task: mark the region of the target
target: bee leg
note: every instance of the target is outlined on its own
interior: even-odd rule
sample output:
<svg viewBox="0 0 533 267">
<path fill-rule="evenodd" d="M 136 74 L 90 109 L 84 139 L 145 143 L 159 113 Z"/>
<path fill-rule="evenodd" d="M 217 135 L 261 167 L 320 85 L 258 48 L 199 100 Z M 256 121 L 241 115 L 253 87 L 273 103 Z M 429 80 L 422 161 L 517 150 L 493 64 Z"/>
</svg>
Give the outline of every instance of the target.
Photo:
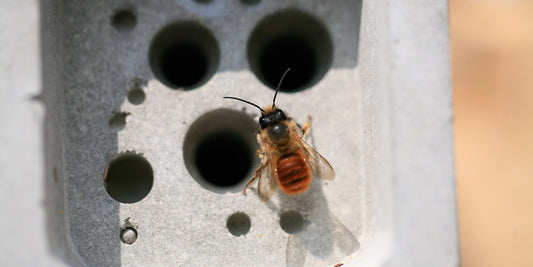
<svg viewBox="0 0 533 267">
<path fill-rule="evenodd" d="M 254 183 L 258 178 L 261 171 L 264 166 L 264 165 L 260 167 L 259 167 L 256 172 L 253 178 L 248 182 L 243 190 L 243 193 L 246 197 L 246 191 L 247 187 L 248 187 Z"/>
<path fill-rule="evenodd" d="M 301 128 L 302 133 L 301 138 L 305 138 L 307 133 L 310 131 L 308 131 L 310 127 L 311 116 L 309 114 L 308 116 L 308 120 L 305 125 Z"/>
</svg>

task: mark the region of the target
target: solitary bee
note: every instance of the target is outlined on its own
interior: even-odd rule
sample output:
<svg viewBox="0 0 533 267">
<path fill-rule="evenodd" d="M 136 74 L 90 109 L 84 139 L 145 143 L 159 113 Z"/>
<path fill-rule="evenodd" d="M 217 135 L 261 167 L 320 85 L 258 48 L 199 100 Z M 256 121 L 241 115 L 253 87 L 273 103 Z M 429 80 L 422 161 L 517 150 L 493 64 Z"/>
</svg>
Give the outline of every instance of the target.
<svg viewBox="0 0 533 267">
<path fill-rule="evenodd" d="M 310 187 L 312 175 L 319 178 L 329 180 L 333 180 L 335 176 L 334 170 L 325 158 L 323 157 L 305 142 L 304 138 L 309 129 L 310 115 L 308 122 L 300 129 L 297 124 L 280 109 L 275 106 L 275 100 L 284 77 L 290 69 L 288 69 L 283 75 L 277 87 L 273 100 L 272 105 L 262 108 L 251 102 L 239 98 L 227 96 L 222 98 L 238 100 L 256 107 L 261 111 L 261 116 L 259 119 L 260 131 L 257 135 L 257 140 L 260 146 L 258 154 L 262 164 L 256 171 L 254 176 L 246 185 L 243 192 L 246 196 L 246 189 L 258 179 L 258 193 L 261 200 L 266 202 L 277 191 L 278 186 L 286 193 L 290 195 L 296 195 L 304 192 Z"/>
</svg>

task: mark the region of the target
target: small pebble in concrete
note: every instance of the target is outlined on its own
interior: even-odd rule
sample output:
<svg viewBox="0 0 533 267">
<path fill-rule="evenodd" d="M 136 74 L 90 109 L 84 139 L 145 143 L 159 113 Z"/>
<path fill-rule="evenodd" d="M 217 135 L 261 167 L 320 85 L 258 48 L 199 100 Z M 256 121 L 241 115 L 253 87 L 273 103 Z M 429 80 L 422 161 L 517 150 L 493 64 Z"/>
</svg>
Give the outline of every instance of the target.
<svg viewBox="0 0 533 267">
<path fill-rule="evenodd" d="M 127 228 L 122 229 L 120 233 L 120 239 L 123 243 L 128 244 L 132 244 L 136 241 L 138 236 L 137 232 L 134 228 L 130 227 L 125 227 Z"/>
</svg>

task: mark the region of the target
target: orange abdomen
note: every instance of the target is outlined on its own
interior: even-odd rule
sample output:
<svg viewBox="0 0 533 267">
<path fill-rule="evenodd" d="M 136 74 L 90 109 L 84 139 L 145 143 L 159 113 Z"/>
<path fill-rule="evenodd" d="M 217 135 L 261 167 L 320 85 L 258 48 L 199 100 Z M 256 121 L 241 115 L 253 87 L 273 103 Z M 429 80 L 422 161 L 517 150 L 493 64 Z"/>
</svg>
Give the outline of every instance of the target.
<svg viewBox="0 0 533 267">
<path fill-rule="evenodd" d="M 281 189 L 286 193 L 291 195 L 296 194 L 302 193 L 308 189 L 311 183 L 311 176 L 309 168 L 303 157 L 298 153 L 291 153 L 281 157 L 278 159 L 276 168 L 278 177 L 278 183 Z"/>
</svg>

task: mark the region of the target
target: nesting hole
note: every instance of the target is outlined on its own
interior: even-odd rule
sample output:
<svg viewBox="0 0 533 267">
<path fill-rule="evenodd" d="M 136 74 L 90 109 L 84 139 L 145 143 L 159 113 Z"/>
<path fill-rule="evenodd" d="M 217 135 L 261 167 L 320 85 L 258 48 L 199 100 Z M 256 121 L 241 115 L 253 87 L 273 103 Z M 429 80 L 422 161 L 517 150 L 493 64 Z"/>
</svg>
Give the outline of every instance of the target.
<svg viewBox="0 0 533 267">
<path fill-rule="evenodd" d="M 329 34 L 324 25 L 316 18 L 309 14 L 296 10 L 285 10 L 269 16 L 260 21 L 253 31 L 248 41 L 248 59 L 252 72 L 266 85 L 275 89 L 282 75 L 289 67 L 292 71 L 286 76 L 280 88 L 281 91 L 294 92 L 309 88 L 322 79 L 330 67 L 332 60 L 332 42 Z"/>
<path fill-rule="evenodd" d="M 131 114 L 127 112 L 117 112 L 119 113 L 114 113 L 110 118 L 108 122 L 109 126 L 112 130 L 119 131 L 125 128 L 126 122 L 126 117 Z"/>
<path fill-rule="evenodd" d="M 235 236 L 239 236 L 247 234 L 249 232 L 251 225 L 250 217 L 245 213 L 243 212 L 236 212 L 228 217 L 226 225 L 230 233 Z"/>
<path fill-rule="evenodd" d="M 130 152 L 121 154 L 109 162 L 104 173 L 104 185 L 106 190 L 111 197 L 117 201 L 123 203 L 134 203 L 143 199 L 151 190 L 153 183 L 153 171 L 149 162 L 143 156 Z"/>
<path fill-rule="evenodd" d="M 113 15 L 111 18 L 111 24 L 117 31 L 122 32 L 129 32 L 135 28 L 137 20 L 135 15 L 132 11 L 128 10 L 117 10 Z"/>
<path fill-rule="evenodd" d="M 252 162 L 247 145 L 241 137 L 230 131 L 219 131 L 207 137 L 199 143 L 195 159 L 195 163 L 199 170 L 201 175 L 209 182 L 215 185 L 224 187 L 234 185 L 238 183 L 246 176 L 250 169 Z"/>
<path fill-rule="evenodd" d="M 133 104 L 136 105 L 142 104 L 144 102 L 146 95 L 145 97 L 145 93 L 142 89 L 134 88 L 128 92 L 128 101 Z"/>
<path fill-rule="evenodd" d="M 147 81 L 143 79 L 138 77 L 135 77 L 131 79 L 130 83 L 131 83 L 129 92 L 128 93 L 128 101 L 133 104 L 136 105 L 142 104 L 144 102 L 146 95 L 143 89 L 147 86 Z"/>
<path fill-rule="evenodd" d="M 304 229 L 304 218 L 301 213 L 300 213 L 296 211 L 285 211 L 287 212 L 283 212 L 280 216 L 280 225 L 281 227 L 286 233 L 293 234 L 300 232 Z"/>
<path fill-rule="evenodd" d="M 255 152 L 258 147 L 255 139 L 255 135 L 257 131 L 257 125 L 253 119 L 245 113 L 228 109 L 218 109 L 207 113 L 198 118 L 190 127 L 185 137 L 183 150 L 185 164 L 190 174 L 202 187 L 212 191 L 220 193 L 229 192 L 240 192 L 251 175 L 255 161 Z"/>
<path fill-rule="evenodd" d="M 210 79 L 218 67 L 219 59 L 219 48 L 216 40 L 210 31 L 200 24 L 196 22 L 179 22 L 167 26 L 160 31 L 154 38 L 151 44 L 149 52 L 149 61 L 152 71 L 157 79 L 169 87 L 175 89 L 181 88 L 186 90 L 196 88 L 202 85 Z"/>
<path fill-rule="evenodd" d="M 241 0 L 241 4 L 242 3 L 246 5 L 255 5 L 261 2 L 261 0 Z"/>
</svg>

